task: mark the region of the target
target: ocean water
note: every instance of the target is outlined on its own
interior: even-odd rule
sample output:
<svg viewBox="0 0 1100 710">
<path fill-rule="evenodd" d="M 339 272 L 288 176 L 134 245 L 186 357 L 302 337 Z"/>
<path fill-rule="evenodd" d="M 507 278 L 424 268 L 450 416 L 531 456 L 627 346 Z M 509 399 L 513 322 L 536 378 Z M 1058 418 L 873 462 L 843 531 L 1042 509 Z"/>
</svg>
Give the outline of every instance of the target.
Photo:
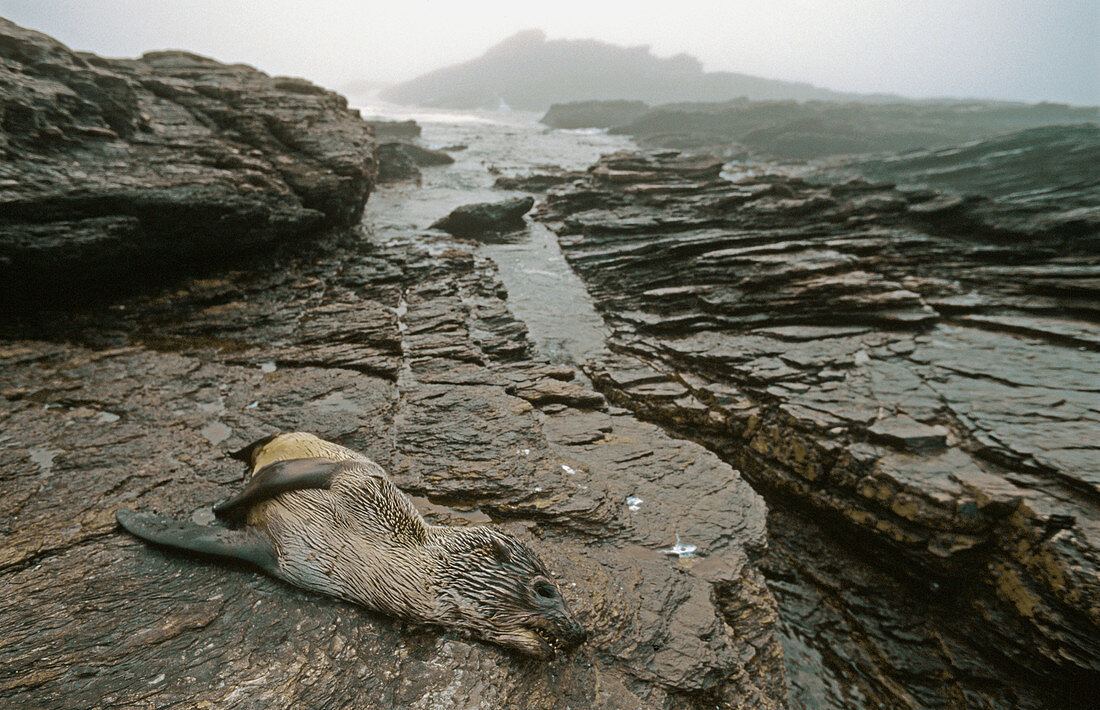
<svg viewBox="0 0 1100 710">
<path fill-rule="evenodd" d="M 376 241 L 417 239 L 429 245 L 436 238 L 428 227 L 457 206 L 479 202 L 494 202 L 526 194 L 492 187 L 497 176 L 530 174 L 551 165 L 571 170 L 584 170 L 604 154 L 633 147 L 630 139 L 591 130 L 552 130 L 538 123 L 539 114 L 509 111 L 465 112 L 402 107 L 361 99 L 352 103 L 365 118 L 414 119 L 422 126 L 421 146 L 446 150 L 457 162 L 452 165 L 422 168 L 423 177 L 421 185 L 407 182 L 381 185 L 370 195 L 363 221 Z M 539 355 L 554 363 L 577 364 L 599 353 L 604 347 L 604 327 L 581 281 L 565 262 L 554 234 L 529 218 L 527 233 L 505 243 L 480 245 L 479 252 L 496 262 L 514 314 L 526 323 Z"/>
</svg>

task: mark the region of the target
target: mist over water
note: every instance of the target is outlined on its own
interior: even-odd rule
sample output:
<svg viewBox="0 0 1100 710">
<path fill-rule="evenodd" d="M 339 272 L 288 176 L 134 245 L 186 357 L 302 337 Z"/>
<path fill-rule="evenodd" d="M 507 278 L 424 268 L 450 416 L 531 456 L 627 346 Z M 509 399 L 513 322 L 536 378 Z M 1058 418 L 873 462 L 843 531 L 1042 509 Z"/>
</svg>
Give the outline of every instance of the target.
<svg viewBox="0 0 1100 710">
<path fill-rule="evenodd" d="M 269 73 L 303 76 L 331 88 L 402 82 L 438 68 L 473 59 L 517 31 L 539 28 L 553 39 L 594 39 L 624 47 L 648 46 L 661 59 L 686 54 L 698 60 L 706 71 L 726 71 L 813 85 L 839 92 L 890 93 L 911 97 L 967 97 L 1100 104 L 1100 85 L 1095 67 L 1100 66 L 1100 5 L 1090 0 L 1060 0 L 1038 3 L 1021 0 L 933 0 L 917 3 L 884 3 L 877 0 L 742 2 L 724 0 L 644 1 L 629 4 L 564 1 L 529 5 L 495 0 L 451 4 L 420 1 L 369 5 L 349 0 L 331 0 L 304 5 L 286 0 L 259 3 L 186 0 L 164 3 L 125 0 L 109 3 L 75 3 L 64 0 L 3 0 L 0 15 L 53 36 L 72 47 L 108 56 L 137 56 L 152 49 L 181 48 L 233 62 L 247 62 Z"/>
</svg>

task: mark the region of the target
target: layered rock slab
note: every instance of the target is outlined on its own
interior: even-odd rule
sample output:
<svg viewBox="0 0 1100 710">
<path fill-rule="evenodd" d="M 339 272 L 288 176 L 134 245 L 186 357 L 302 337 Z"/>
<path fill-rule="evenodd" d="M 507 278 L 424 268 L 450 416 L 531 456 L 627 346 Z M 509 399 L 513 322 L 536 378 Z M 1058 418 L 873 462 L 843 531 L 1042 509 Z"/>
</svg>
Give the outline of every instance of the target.
<svg viewBox="0 0 1100 710">
<path fill-rule="evenodd" d="M 868 633 L 876 678 L 859 680 L 879 702 L 900 707 L 951 700 L 938 690 L 945 678 L 995 707 L 997 692 L 977 690 L 1035 683 L 1049 687 L 1014 702 L 1038 707 L 1048 698 L 1087 692 L 1100 673 L 1100 519 L 1097 390 L 1095 270 L 1100 266 L 1092 208 L 1068 221 L 1060 203 L 1034 204 L 896 188 L 856 179 L 841 183 L 815 182 L 758 169 L 734 183 L 720 178 L 712 160 L 665 154 L 615 154 L 599 161 L 585 183 L 552 192 L 537 214 L 557 233 L 567 259 L 588 286 L 612 331 L 612 357 L 587 367 L 594 382 L 611 400 L 709 446 L 779 500 L 795 501 L 893 559 L 933 595 L 949 589 L 952 604 L 969 611 L 958 627 L 938 629 L 967 655 L 1008 661 L 1012 671 L 925 654 L 917 644 L 909 658 L 889 653 L 891 632 Z"/>
<path fill-rule="evenodd" d="M 135 60 L 113 60 L 73 51 L 49 37 L 0 19 L 0 283 L 0 292 L 6 299 L 63 299 L 122 290 L 135 282 L 148 282 L 292 242 L 316 239 L 327 231 L 356 225 L 374 180 L 373 132 L 342 97 L 297 77 L 271 77 L 243 64 L 229 65 L 185 52 L 153 52 Z"/>
<path fill-rule="evenodd" d="M 407 707 L 784 707 L 786 693 L 773 599 L 751 560 L 765 549 L 764 506 L 736 471 L 697 444 L 675 440 L 607 403 L 566 368 L 533 361 L 523 325 L 510 316 L 492 265 L 454 242 L 441 237 L 429 250 L 409 242 L 284 263 L 260 273 L 229 273 L 85 314 L 43 314 L 34 326 L 9 326 L 0 351 L 0 417 L 4 432 L 0 453 L 5 484 L 2 572 L 6 589 L 0 615 L 13 640 L 1 652 L 0 697 L 50 707 L 184 703 L 237 706 L 374 704 Z M 496 521 L 531 544 L 559 576 L 564 594 L 593 636 L 579 652 L 541 665 L 440 629 L 422 629 L 287 586 L 248 569 L 151 548 L 115 529 L 112 513 L 120 505 L 208 522 L 209 504 L 240 488 L 245 474 L 223 454 L 260 436 L 287 429 L 311 430 L 364 452 L 383 464 L 432 521 L 462 524 Z"/>
</svg>

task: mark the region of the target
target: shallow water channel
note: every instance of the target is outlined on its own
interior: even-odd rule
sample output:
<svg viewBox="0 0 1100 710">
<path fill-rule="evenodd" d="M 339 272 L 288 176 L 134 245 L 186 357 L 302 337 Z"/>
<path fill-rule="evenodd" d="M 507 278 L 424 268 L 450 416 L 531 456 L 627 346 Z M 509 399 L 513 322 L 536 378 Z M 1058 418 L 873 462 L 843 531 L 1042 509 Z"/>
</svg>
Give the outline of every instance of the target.
<svg viewBox="0 0 1100 710">
<path fill-rule="evenodd" d="M 540 166 L 553 165 L 581 171 L 603 154 L 633 147 L 629 139 L 590 131 L 551 131 L 537 123 L 537 115 L 524 113 L 481 115 L 460 113 L 404 111 L 386 106 L 366 106 L 361 109 L 365 116 L 378 115 L 387 118 L 415 118 L 423 129 L 421 144 L 444 149 L 457 160 L 453 165 L 424 168 L 422 184 L 398 183 L 378 186 L 369 200 L 364 219 L 376 240 L 420 238 L 430 243 L 429 225 L 458 206 L 471 203 L 498 201 L 523 194 L 492 187 L 497 176 L 537 172 Z M 493 259 L 508 290 L 511 309 L 526 324 L 540 355 L 551 362 L 578 364 L 604 348 L 604 329 L 583 284 L 565 261 L 554 234 L 536 222 L 530 222 L 527 236 L 514 242 L 481 245 L 480 252 Z"/>
</svg>

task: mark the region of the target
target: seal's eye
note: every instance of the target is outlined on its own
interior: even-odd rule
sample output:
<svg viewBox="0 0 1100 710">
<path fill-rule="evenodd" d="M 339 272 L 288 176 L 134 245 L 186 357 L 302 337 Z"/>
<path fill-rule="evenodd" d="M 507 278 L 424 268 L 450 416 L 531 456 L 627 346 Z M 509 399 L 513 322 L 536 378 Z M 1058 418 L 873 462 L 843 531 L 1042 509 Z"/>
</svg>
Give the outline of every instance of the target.
<svg viewBox="0 0 1100 710">
<path fill-rule="evenodd" d="M 546 599 L 556 599 L 557 593 L 553 586 L 546 582 L 539 582 L 534 586 L 535 593 L 540 597 Z"/>
</svg>

